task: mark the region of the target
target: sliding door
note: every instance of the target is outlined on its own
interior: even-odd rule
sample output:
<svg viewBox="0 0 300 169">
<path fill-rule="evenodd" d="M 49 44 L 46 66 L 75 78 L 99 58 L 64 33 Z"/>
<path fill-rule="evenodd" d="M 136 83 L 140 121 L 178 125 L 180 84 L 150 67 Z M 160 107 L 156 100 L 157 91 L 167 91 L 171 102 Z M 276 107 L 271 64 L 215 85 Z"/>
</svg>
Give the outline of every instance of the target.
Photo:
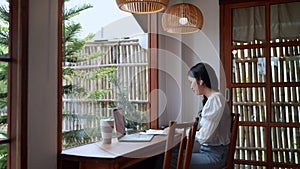
<svg viewBox="0 0 300 169">
<path fill-rule="evenodd" d="M 221 6 L 221 33 L 222 57 L 223 65 L 226 71 L 227 87 L 230 92 L 230 103 L 232 112 L 240 114 L 240 122 L 235 158 L 236 168 L 299 168 L 300 154 L 300 49 L 300 1 L 284 1 L 257 1 L 234 3 L 223 2 Z"/>
</svg>

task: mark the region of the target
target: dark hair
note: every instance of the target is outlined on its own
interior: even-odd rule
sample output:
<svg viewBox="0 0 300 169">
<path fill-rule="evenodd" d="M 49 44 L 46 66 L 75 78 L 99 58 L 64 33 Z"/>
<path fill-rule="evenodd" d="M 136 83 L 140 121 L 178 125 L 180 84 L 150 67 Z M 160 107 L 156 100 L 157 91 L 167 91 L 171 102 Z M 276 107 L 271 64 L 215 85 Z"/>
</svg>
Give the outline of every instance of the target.
<svg viewBox="0 0 300 169">
<path fill-rule="evenodd" d="M 202 63 L 199 63 L 190 68 L 190 69 L 188 73 L 188 77 L 189 76 L 196 79 L 198 81 L 202 80 L 206 86 L 216 91 L 218 91 L 218 80 L 214 70 L 209 64 L 200 62 Z M 204 95 L 203 104 L 204 105 L 207 100 L 207 97 L 205 96 Z"/>
</svg>

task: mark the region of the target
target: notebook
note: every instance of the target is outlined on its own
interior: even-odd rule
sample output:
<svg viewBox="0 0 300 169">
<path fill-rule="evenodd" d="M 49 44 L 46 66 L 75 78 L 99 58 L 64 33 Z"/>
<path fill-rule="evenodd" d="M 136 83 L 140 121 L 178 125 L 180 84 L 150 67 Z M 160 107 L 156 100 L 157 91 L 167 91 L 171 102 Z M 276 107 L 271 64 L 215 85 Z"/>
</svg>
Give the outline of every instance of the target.
<svg viewBox="0 0 300 169">
<path fill-rule="evenodd" d="M 123 142 L 148 142 L 152 140 L 154 136 L 153 134 L 139 134 L 141 133 L 126 134 L 125 127 L 125 120 L 121 109 L 114 109 L 113 112 L 114 117 L 115 121 L 115 125 L 118 139 L 118 141 Z"/>
<path fill-rule="evenodd" d="M 123 136 L 118 139 L 121 142 L 148 142 L 152 140 L 154 136 L 155 135 L 145 134 L 134 133 L 132 134 L 128 134 Z"/>
</svg>

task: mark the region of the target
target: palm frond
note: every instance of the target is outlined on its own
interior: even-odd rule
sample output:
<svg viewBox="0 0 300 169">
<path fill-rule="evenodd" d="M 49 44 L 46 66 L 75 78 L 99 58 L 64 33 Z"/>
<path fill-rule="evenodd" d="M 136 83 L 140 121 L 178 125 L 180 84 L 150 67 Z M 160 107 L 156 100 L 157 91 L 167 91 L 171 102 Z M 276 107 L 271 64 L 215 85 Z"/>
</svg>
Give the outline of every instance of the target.
<svg viewBox="0 0 300 169">
<path fill-rule="evenodd" d="M 0 16 L 1 20 L 7 23 L 9 23 L 9 12 L 8 8 L 4 5 L 1 5 L 0 8 Z"/>
<path fill-rule="evenodd" d="M 71 9 L 65 9 L 64 14 L 64 20 L 68 20 L 73 17 L 79 15 L 79 13 L 85 10 L 94 7 L 90 4 L 82 4 L 84 5 L 72 7 Z"/>
<path fill-rule="evenodd" d="M 84 38 L 85 41 L 89 41 L 90 40 L 94 37 L 95 37 L 95 34 L 94 33 L 90 33 L 87 35 L 88 36 Z"/>
<path fill-rule="evenodd" d="M 67 48 L 65 50 L 65 61 L 70 62 L 74 62 L 74 63 L 78 61 L 78 55 L 74 55 L 77 53 L 82 49 L 85 44 L 85 41 L 81 40 L 76 40 L 72 43 L 67 44 Z"/>
<path fill-rule="evenodd" d="M 7 124 L 7 115 L 3 115 L 1 116 L 0 117 L 0 124 Z M 7 136 L 6 133 L 0 132 L 0 134 L 5 135 L 3 136 Z"/>
<path fill-rule="evenodd" d="M 81 30 L 82 28 L 80 23 L 76 23 L 73 22 L 69 23 L 66 25 L 64 31 L 65 29 L 63 43 L 71 42 L 75 40 L 76 40 L 76 34 L 78 34 Z"/>
</svg>

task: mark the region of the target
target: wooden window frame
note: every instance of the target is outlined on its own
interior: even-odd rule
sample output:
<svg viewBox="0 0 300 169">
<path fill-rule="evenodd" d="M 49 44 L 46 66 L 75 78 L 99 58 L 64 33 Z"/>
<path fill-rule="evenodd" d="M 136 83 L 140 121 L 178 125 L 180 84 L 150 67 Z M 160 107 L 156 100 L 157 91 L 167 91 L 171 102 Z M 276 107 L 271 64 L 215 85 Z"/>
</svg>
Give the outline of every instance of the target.
<svg viewBox="0 0 300 169">
<path fill-rule="evenodd" d="M 0 141 L 0 144 L 7 144 L 7 151 L 8 155 L 7 160 L 7 169 L 27 169 L 27 105 L 28 74 L 28 7 L 28 0 L 9 0 L 9 25 L 8 56 L 7 58 L 1 57 L 0 61 L 6 62 L 9 64 L 8 69 L 8 94 L 7 101 L 8 99 L 7 111 L 8 115 L 7 119 L 8 127 L 8 139 Z"/>
<path fill-rule="evenodd" d="M 159 127 L 158 105 L 158 98 L 157 94 L 155 94 L 151 95 L 151 91 L 157 89 L 158 89 L 158 23 L 158 14 L 149 14 L 148 17 L 148 32 L 150 32 L 148 38 L 149 42 L 147 43 L 149 44 L 148 48 L 148 52 L 149 68 L 150 68 L 149 72 L 149 76 L 150 82 L 148 92 L 149 90 L 149 104 L 148 109 L 150 114 L 148 116 L 150 120 L 149 128 L 158 129 Z"/>
<path fill-rule="evenodd" d="M 63 17 L 63 12 L 64 0 L 58 0 L 58 29 L 58 48 L 57 46 L 58 51 L 57 56 L 58 56 L 57 63 L 58 81 L 57 79 L 58 85 L 58 90 L 57 99 L 58 103 L 57 110 L 57 115 L 58 119 L 57 126 L 57 134 L 58 132 L 57 141 L 57 153 L 60 154 L 62 150 L 62 91 L 63 93 L 62 88 L 62 45 L 63 39 L 62 41 L 63 33 L 62 27 Z M 59 167 L 60 166 L 58 162 L 58 169 Z"/>
</svg>

